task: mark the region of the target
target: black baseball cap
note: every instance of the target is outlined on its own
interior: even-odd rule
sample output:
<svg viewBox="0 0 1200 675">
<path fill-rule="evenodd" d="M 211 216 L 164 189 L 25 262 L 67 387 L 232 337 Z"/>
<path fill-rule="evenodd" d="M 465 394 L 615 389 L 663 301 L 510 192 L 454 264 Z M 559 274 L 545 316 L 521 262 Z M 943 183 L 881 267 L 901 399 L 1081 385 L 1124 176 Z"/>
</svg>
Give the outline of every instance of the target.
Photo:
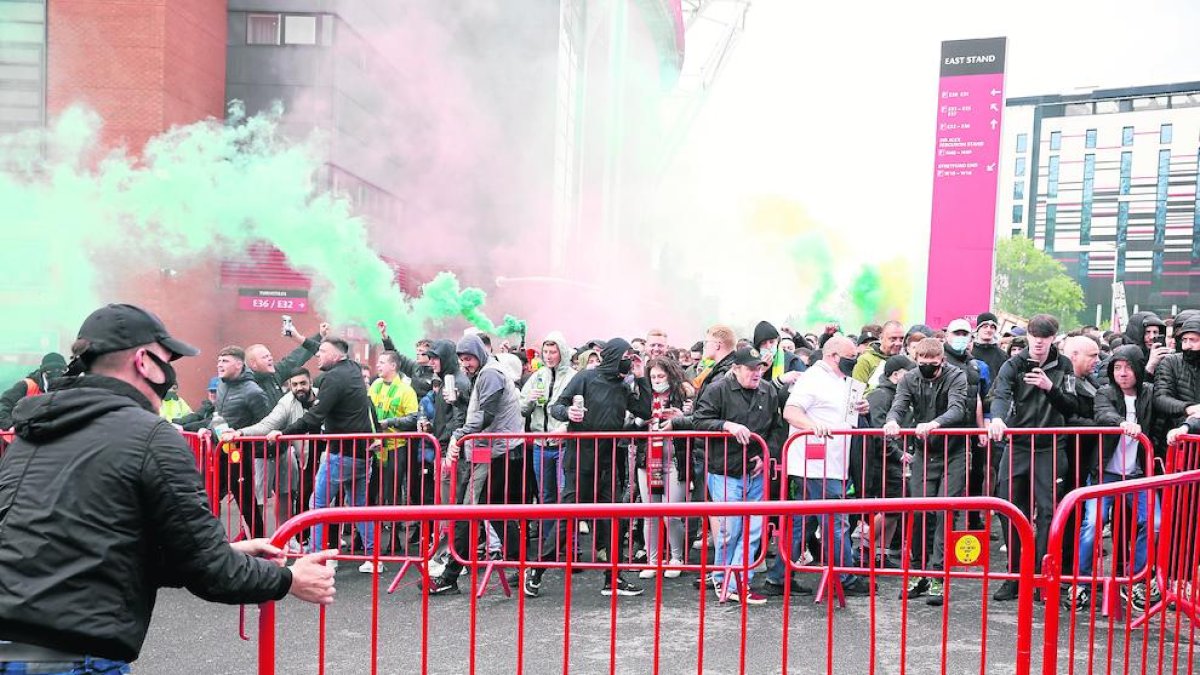
<svg viewBox="0 0 1200 675">
<path fill-rule="evenodd" d="M 732 358 L 734 365 L 762 365 L 766 364 L 760 351 L 754 348 L 743 348 L 735 351 Z"/>
<path fill-rule="evenodd" d="M 110 304 L 92 312 L 84 321 L 76 337 L 89 343 L 80 356 L 95 356 L 157 342 L 172 353 L 171 360 L 199 354 L 199 349 L 171 336 L 162 321 L 154 314 L 137 306 L 126 304 Z"/>
</svg>

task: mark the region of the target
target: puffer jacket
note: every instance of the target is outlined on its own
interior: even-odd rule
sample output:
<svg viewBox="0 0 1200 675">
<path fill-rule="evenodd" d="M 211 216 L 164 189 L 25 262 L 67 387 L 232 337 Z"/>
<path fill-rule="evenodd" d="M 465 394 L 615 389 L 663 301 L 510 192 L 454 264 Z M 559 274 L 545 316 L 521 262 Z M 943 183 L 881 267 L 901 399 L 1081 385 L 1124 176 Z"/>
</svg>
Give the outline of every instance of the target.
<svg viewBox="0 0 1200 675">
<path fill-rule="evenodd" d="M 1200 402 L 1200 366 L 1187 364 L 1183 351 L 1166 356 L 1159 364 L 1154 375 L 1154 407 L 1157 413 L 1164 416 L 1168 427 L 1177 427 L 1184 423 L 1187 416 L 1187 408 Z"/>
<path fill-rule="evenodd" d="M 159 587 L 184 587 L 205 600 L 246 605 L 284 598 L 292 583 L 289 569 L 237 552 L 228 545 L 223 527 L 211 513 L 193 455 L 175 428 L 154 414 L 149 401 L 129 384 L 117 379 L 87 374 L 64 381 L 50 394 L 21 401 L 15 412 L 17 438 L 0 460 L 0 639 L 123 661 L 135 661 L 145 638 Z"/>
<path fill-rule="evenodd" d="M 249 426 L 262 420 L 270 411 L 269 398 L 254 379 L 253 374 L 248 368 L 243 368 L 242 372 L 232 380 L 221 380 L 218 386 L 216 406 L 216 413 L 233 429 Z"/>
</svg>

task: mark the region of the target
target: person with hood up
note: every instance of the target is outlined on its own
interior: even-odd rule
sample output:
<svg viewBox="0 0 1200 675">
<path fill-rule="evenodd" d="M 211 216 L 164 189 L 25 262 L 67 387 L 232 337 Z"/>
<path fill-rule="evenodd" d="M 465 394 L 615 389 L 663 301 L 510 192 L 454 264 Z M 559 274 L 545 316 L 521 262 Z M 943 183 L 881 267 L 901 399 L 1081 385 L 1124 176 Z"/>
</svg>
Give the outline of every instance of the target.
<svg viewBox="0 0 1200 675">
<path fill-rule="evenodd" d="M 1147 374 L 1153 376 L 1162 360 L 1173 352 L 1166 344 L 1166 323 L 1154 313 L 1147 311 L 1141 311 L 1131 315 L 1125 332 L 1121 340 L 1123 344 L 1137 346 L 1142 349 Z"/>
<path fill-rule="evenodd" d="M 960 434 L 930 438 L 930 432 L 943 428 L 970 427 L 974 425 L 970 386 L 967 375 L 960 369 L 946 362 L 943 344 L 935 338 L 927 338 L 917 345 L 917 369 L 909 372 L 900 380 L 895 398 L 883 429 L 885 436 L 898 436 L 904 419 L 915 423 L 916 453 L 909 459 L 913 475 L 909 485 L 909 496 L 916 498 L 940 497 L 955 498 L 963 496 L 967 485 L 968 471 L 966 438 Z M 939 513 L 918 515 L 913 555 L 917 566 L 929 572 L 941 571 L 944 561 L 945 515 Z M 944 598 L 941 576 L 935 574 L 928 576 L 913 576 L 900 597 L 909 599 L 927 594 L 926 604 L 933 606 L 942 606 Z"/>
<path fill-rule="evenodd" d="M 614 338 L 606 343 L 601 352 L 601 363 L 596 369 L 577 372 L 551 407 L 550 412 L 555 419 L 568 422 L 568 432 L 616 432 L 623 430 L 627 413 L 648 420 L 652 415 L 650 390 L 647 380 L 635 380 L 632 375 L 632 355 L 629 343 L 622 338 Z M 612 439 L 573 439 L 565 442 L 562 456 L 563 486 L 561 492 L 561 503 L 614 503 L 613 474 L 617 445 Z M 611 521 L 600 518 L 593 529 L 595 554 L 598 561 L 619 553 L 611 550 Z M 602 595 L 640 595 L 644 590 L 606 569 Z M 557 520 L 551 528 L 554 533 L 554 546 L 541 552 L 541 560 L 559 560 L 566 547 L 565 523 Z M 526 571 L 523 590 L 528 597 L 538 597 L 545 568 L 537 568 Z M 576 405 L 575 397 L 580 397 L 583 406 Z"/>
<path fill-rule="evenodd" d="M 862 382 L 868 386 L 868 391 L 879 385 L 881 381 L 881 368 L 886 360 L 892 356 L 902 354 L 904 350 L 904 330 L 901 322 L 890 320 L 882 324 L 879 340 L 872 342 L 866 352 L 860 355 L 856 362 L 853 376 L 855 380 Z"/>
<path fill-rule="evenodd" d="M 464 425 L 453 431 L 447 451 L 447 462 L 456 463 L 461 504 L 520 503 L 523 495 L 521 482 L 524 472 L 524 446 L 520 436 L 524 431 L 524 420 L 520 411 L 520 393 L 515 384 L 521 374 L 521 363 L 515 355 L 504 353 L 490 356 L 478 334 L 467 334 L 456 345 L 461 367 L 473 381 Z M 457 554 L 449 556 L 442 573 L 431 581 L 430 596 L 459 594 L 458 579 L 462 566 L 458 559 L 470 560 L 474 556 L 475 542 L 470 541 L 471 520 L 461 519 L 454 522 L 452 550 Z M 478 461 L 472 452 L 460 462 L 461 440 L 466 436 L 480 433 L 504 435 L 508 437 L 476 442 L 468 450 L 486 447 L 490 450 L 490 461 Z M 515 520 L 503 523 L 502 559 L 516 559 L 518 552 L 518 528 Z"/>
<path fill-rule="evenodd" d="M 1156 412 L 1164 417 L 1167 427 L 1179 427 L 1188 417 L 1200 417 L 1200 317 L 1189 319 L 1176 330 L 1181 350 L 1166 357 L 1154 375 L 1154 396 Z"/>
<path fill-rule="evenodd" d="M 566 430 L 567 423 L 553 418 L 549 411 L 552 402 L 560 397 L 575 373 L 570 364 L 573 351 L 560 332 L 550 332 L 543 341 L 541 348 L 541 360 L 543 364 L 527 381 L 521 391 L 522 414 L 529 418 L 529 431 L 534 434 L 546 433 L 551 435 L 534 439 L 531 459 L 538 492 L 538 499 L 541 504 L 557 504 L 563 479 L 560 461 L 562 440 L 556 435 Z M 551 533 L 552 523 L 546 519 L 538 525 L 545 546 L 553 545 L 545 536 Z"/>
<path fill-rule="evenodd" d="M 763 360 L 768 363 L 769 368 L 765 378 L 783 391 L 787 391 L 806 368 L 799 357 L 780 348 L 780 333 L 772 324 L 764 320 L 759 322 L 756 326 L 753 335 L 753 347 L 761 352 Z"/>
<path fill-rule="evenodd" d="M 1154 416 L 1153 387 L 1148 381 L 1144 365 L 1146 351 L 1139 345 L 1125 345 L 1116 349 L 1108 365 L 1109 384 L 1101 387 L 1095 396 L 1095 422 L 1097 426 L 1122 428 L 1123 434 L 1103 437 L 1099 460 L 1088 467 L 1091 484 L 1107 484 L 1145 476 L 1149 458 L 1138 436 L 1152 425 Z M 1136 575 L 1146 569 L 1148 553 L 1148 530 L 1152 527 L 1157 530 L 1159 518 L 1157 502 L 1151 525 L 1148 490 L 1122 495 L 1119 507 L 1132 515 L 1130 522 L 1137 522 L 1133 554 L 1133 570 L 1120 570 L 1115 567 L 1111 572 L 1117 576 Z M 1077 572 L 1066 567 L 1065 572 L 1088 576 L 1093 574 L 1095 542 L 1114 505 L 1115 497 L 1104 497 L 1098 500 L 1088 500 L 1084 505 L 1084 521 L 1079 535 Z M 1132 603 L 1140 611 L 1158 601 L 1157 581 L 1152 579 L 1148 586 L 1143 582 L 1121 586 L 1122 595 L 1132 594 Z M 1079 610 L 1091 605 L 1091 583 L 1077 585 L 1069 599 Z M 1129 549 L 1127 543 L 1114 540 L 1113 547 L 1118 554 Z"/>
<path fill-rule="evenodd" d="M 267 416 L 271 409 L 267 395 L 256 382 L 251 371 L 245 367 L 245 351 L 239 346 L 227 346 L 218 353 L 217 374 L 220 379 L 214 413 L 210 423 L 213 434 L 218 437 L 230 429 L 237 429 L 255 424 Z M 251 456 L 263 456 L 266 450 L 256 443 L 235 453 L 232 446 L 222 444 L 221 451 L 217 453 L 218 465 L 218 495 L 222 496 L 232 490 L 238 505 L 238 509 L 250 530 L 251 537 L 261 537 L 265 534 L 264 512 L 254 501 L 254 462 L 248 461 Z"/>
<path fill-rule="evenodd" d="M 0 430 L 11 430 L 13 426 L 12 414 L 15 407 L 20 400 L 46 392 L 50 389 L 51 381 L 63 375 L 67 366 L 65 358 L 60 354 L 52 352 L 44 355 L 40 367 L 12 385 L 0 398 Z"/>
<path fill-rule="evenodd" d="M 22 399 L 15 411 L 16 438 L 0 462 L 0 673 L 127 673 L 143 647 L 159 588 L 183 587 L 205 600 L 230 604 L 264 603 L 292 595 L 309 602 L 328 604 L 334 600 L 334 575 L 324 564 L 331 551 L 300 559 L 290 568 L 281 567 L 282 552 L 262 538 L 229 543 L 224 530 L 211 511 L 192 452 L 171 424 L 154 413 L 177 378 L 171 362 L 199 351 L 171 335 L 159 318 L 136 306 L 111 304 L 87 316 L 72 347 L 73 361 L 67 377 L 56 381 L 48 395 Z"/>
<path fill-rule="evenodd" d="M 1030 319 L 1027 330 L 1028 347 L 1003 365 L 996 377 L 993 391 L 992 416 L 988 429 L 992 442 L 1004 441 L 1007 428 L 1061 428 L 1079 410 L 1073 363 L 1053 345 L 1059 326 L 1057 319 L 1047 314 L 1039 314 Z M 1036 511 L 1036 558 L 1038 571 L 1045 551 L 1056 502 L 1058 481 L 1066 464 L 1066 447 L 1069 443 L 1054 435 L 1040 434 L 1009 443 L 1000 459 L 996 495 L 1013 503 L 1029 518 Z M 1011 527 L 1005 527 L 1010 572 L 1017 572 L 1020 564 L 1020 541 Z M 1016 600 L 1019 589 L 1016 581 L 1004 581 L 993 597 L 997 601 Z"/>
</svg>

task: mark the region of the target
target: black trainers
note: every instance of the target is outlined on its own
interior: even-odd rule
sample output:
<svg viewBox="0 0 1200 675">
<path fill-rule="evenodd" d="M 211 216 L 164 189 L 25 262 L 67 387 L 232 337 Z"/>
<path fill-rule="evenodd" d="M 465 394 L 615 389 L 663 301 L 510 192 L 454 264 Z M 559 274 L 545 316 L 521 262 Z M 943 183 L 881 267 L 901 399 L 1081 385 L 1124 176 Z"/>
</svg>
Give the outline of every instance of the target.
<svg viewBox="0 0 1200 675">
<path fill-rule="evenodd" d="M 930 585 L 930 580 L 926 577 L 911 577 L 908 582 L 907 586 L 900 594 L 898 599 L 911 599 L 924 595 L 929 591 Z"/>
<path fill-rule="evenodd" d="M 944 595 L 943 580 L 934 578 L 936 579 L 930 579 L 927 592 L 926 604 L 930 606 L 942 606 L 944 603 Z"/>
<path fill-rule="evenodd" d="M 1014 580 L 1006 580 L 1001 585 L 999 589 L 993 594 L 993 600 L 998 601 L 1011 601 L 1017 599 L 1019 588 L 1018 582 Z"/>
<path fill-rule="evenodd" d="M 457 578 L 448 578 L 443 575 L 432 579 L 430 585 L 428 592 L 430 596 L 449 595 L 455 595 L 461 593 L 457 582 Z"/>
<path fill-rule="evenodd" d="M 777 583 L 767 578 L 759 589 L 763 595 L 773 597 L 783 596 L 785 593 L 785 586 L 781 583 Z M 790 592 L 793 597 L 798 595 L 805 596 L 812 595 L 813 589 L 803 585 L 797 580 L 793 578 L 790 583 Z"/>
<path fill-rule="evenodd" d="M 534 598 L 538 597 L 540 593 L 541 576 L 536 569 L 531 569 L 526 571 L 524 581 L 522 588 L 523 592 L 527 597 Z"/>
<path fill-rule="evenodd" d="M 843 592 L 845 597 L 866 597 L 871 595 L 871 590 L 868 583 L 861 578 L 857 578 L 852 581 L 843 585 Z"/>
<path fill-rule="evenodd" d="M 1064 609 L 1068 611 L 1074 610 L 1079 611 L 1087 610 L 1091 605 L 1091 589 L 1087 586 L 1079 586 L 1071 587 L 1069 586 L 1063 591 L 1061 604 Z"/>
<path fill-rule="evenodd" d="M 611 579 L 606 579 L 600 594 L 607 596 L 611 596 L 615 593 L 620 596 L 637 596 L 643 593 L 644 589 L 627 581 L 620 574 Z"/>
</svg>

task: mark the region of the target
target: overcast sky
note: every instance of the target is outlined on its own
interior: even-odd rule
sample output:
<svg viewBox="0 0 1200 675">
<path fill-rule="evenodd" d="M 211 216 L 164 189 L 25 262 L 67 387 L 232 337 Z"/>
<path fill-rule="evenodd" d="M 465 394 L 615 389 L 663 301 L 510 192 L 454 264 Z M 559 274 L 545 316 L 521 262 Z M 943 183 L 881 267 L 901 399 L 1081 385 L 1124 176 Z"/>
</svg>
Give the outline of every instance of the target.
<svg viewBox="0 0 1200 675">
<path fill-rule="evenodd" d="M 1111 0 L 1011 0 L 988 3 L 807 2 L 802 0 L 753 0 L 745 31 L 679 155 L 675 188 L 695 199 L 697 209 L 730 217 L 740 204 L 764 194 L 785 196 L 802 204 L 821 228 L 854 235 L 856 256 L 908 254 L 922 274 L 928 235 L 939 53 L 941 40 L 1008 36 L 1007 97 L 1069 92 L 1082 87 L 1114 87 L 1200 80 L 1200 49 L 1196 48 L 1195 26 L 1200 26 L 1200 3 L 1195 0 L 1147 0 L 1119 2 Z"/>
</svg>

